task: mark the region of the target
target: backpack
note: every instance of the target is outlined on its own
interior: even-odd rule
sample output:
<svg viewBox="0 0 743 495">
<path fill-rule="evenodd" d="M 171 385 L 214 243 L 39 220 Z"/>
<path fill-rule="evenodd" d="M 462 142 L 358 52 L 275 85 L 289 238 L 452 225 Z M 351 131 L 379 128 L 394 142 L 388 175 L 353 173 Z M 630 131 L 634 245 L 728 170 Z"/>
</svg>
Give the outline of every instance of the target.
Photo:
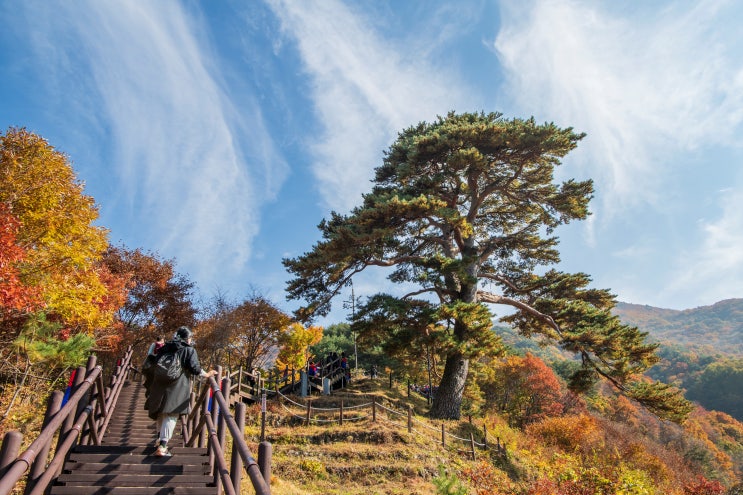
<svg viewBox="0 0 743 495">
<path fill-rule="evenodd" d="M 152 368 L 153 381 L 163 384 L 168 384 L 173 382 L 179 378 L 183 373 L 182 363 L 180 358 L 176 351 L 160 354 L 157 357 L 157 361 Z"/>
</svg>

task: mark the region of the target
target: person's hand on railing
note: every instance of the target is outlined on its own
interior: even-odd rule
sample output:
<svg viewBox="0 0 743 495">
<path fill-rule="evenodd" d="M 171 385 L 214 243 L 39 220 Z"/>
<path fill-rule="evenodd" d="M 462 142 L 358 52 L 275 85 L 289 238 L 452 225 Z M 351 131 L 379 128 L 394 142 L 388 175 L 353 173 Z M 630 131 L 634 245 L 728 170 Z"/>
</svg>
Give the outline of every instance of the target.
<svg viewBox="0 0 743 495">
<path fill-rule="evenodd" d="M 208 380 L 208 378 L 214 377 L 218 373 L 217 371 L 213 369 L 209 371 L 208 372 L 202 369 L 201 372 L 197 378 L 198 378 L 198 380 L 202 382 Z"/>
</svg>

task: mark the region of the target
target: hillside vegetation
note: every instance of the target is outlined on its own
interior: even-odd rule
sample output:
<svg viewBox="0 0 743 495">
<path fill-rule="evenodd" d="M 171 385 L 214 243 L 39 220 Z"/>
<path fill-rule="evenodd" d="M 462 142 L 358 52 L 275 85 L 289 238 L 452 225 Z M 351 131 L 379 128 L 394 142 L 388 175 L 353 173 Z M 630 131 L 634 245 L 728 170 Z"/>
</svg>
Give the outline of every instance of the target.
<svg viewBox="0 0 743 495">
<path fill-rule="evenodd" d="M 676 310 L 657 308 L 645 305 L 618 303 L 613 311 L 625 323 L 633 325 L 650 334 L 651 338 L 663 343 L 681 344 L 702 351 L 739 356 L 743 356 L 743 299 L 729 299 L 718 302 L 713 305 L 684 310 Z"/>
<path fill-rule="evenodd" d="M 358 379 L 350 388 L 327 397 L 311 397 L 318 419 L 307 425 L 303 413 L 289 401 L 269 403 L 266 436 L 273 445 L 273 491 L 274 495 L 319 494 L 434 494 L 438 493 L 524 495 L 611 494 L 660 495 L 723 494 L 739 480 L 743 467 L 743 424 L 726 415 L 697 409 L 683 427 L 659 420 L 623 399 L 602 392 L 591 398 L 590 403 L 559 416 L 547 417 L 521 428 L 510 427 L 507 419 L 496 414 L 459 421 L 444 421 L 445 429 L 461 438 L 469 438 L 470 433 L 480 443 L 485 426 L 492 444 L 497 436 L 507 447 L 507 457 L 476 448 L 477 458 L 472 460 L 465 443 L 450 440 L 442 448 L 440 433 L 442 421 L 426 419 L 427 405 L 424 398 L 413 393 L 410 397 L 403 383 L 389 388 L 389 380 Z M 369 402 L 373 396 L 379 404 L 404 412 L 409 404 L 413 406 L 415 422 L 414 433 L 408 433 L 406 418 L 379 412 L 376 422 L 372 422 L 368 410 L 356 414 L 367 418 L 338 425 L 338 414 L 331 411 L 343 400 L 345 408 Z M 259 410 L 254 406 L 247 431 L 255 446 L 260 436 Z M 307 400 L 291 396 L 291 400 L 303 405 Z"/>
</svg>

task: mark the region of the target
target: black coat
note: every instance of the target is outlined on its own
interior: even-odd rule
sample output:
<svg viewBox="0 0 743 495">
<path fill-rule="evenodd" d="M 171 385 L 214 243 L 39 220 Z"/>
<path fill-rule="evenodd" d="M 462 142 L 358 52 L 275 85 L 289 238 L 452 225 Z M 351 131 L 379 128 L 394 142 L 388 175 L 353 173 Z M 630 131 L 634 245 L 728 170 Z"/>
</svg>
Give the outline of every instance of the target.
<svg viewBox="0 0 743 495">
<path fill-rule="evenodd" d="M 193 347 L 180 340 L 175 340 L 165 344 L 158 352 L 158 356 L 175 351 L 180 359 L 184 373 L 175 381 L 166 385 L 146 379 L 147 393 L 147 398 L 145 402 L 145 407 L 151 419 L 157 419 L 159 414 L 177 415 L 188 414 L 190 410 L 191 379 L 198 376 L 202 369 L 200 365 L 196 351 Z"/>
</svg>

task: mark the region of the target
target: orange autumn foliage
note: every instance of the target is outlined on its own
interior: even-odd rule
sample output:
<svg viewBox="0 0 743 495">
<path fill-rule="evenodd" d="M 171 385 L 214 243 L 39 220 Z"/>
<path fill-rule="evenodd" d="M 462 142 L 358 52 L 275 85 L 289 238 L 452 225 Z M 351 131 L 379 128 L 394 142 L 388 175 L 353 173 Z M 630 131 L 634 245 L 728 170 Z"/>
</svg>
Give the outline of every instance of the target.
<svg viewBox="0 0 743 495">
<path fill-rule="evenodd" d="M 26 250 L 18 244 L 17 239 L 20 224 L 16 218 L 10 214 L 8 206 L 0 202 L 0 320 L 14 313 L 27 313 L 40 308 L 42 303 L 38 289 L 25 284 L 21 279 L 18 265 L 26 258 Z"/>
</svg>

